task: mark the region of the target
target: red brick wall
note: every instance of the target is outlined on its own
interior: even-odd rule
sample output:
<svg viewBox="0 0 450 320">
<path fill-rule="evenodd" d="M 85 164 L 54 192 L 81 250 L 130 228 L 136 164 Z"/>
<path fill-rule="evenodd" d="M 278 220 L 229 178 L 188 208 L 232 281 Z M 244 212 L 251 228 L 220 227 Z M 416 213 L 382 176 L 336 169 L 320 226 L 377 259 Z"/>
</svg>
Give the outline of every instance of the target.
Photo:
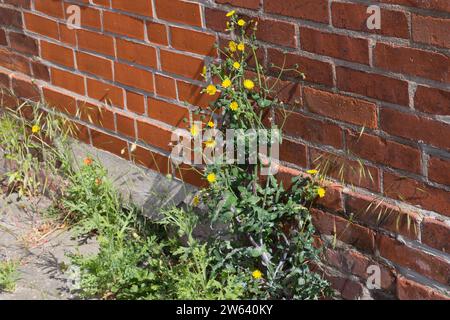
<svg viewBox="0 0 450 320">
<path fill-rule="evenodd" d="M 182 120 L 197 106 L 205 106 L 209 101 L 199 93 L 202 86 L 200 75 L 204 63 L 216 57 L 215 42 L 226 40 L 224 14 L 234 6 L 245 16 L 259 19 L 258 35 L 262 45 L 261 56 L 265 64 L 281 64 L 285 56 L 287 65 L 298 64 L 307 77 L 305 81 L 284 78 L 283 99 L 295 109 L 286 124 L 282 155 L 288 174 L 313 166 L 314 159 L 320 155 L 328 157 L 334 166 L 365 164 L 367 172 L 364 177 L 348 169 L 343 175 L 353 187 L 330 184 L 327 195 L 313 212 L 316 226 L 326 244 L 332 242 L 326 252 L 327 276 L 346 298 L 368 297 L 379 298 L 444 298 L 450 286 L 450 0 L 380 0 L 376 1 L 290 0 L 205 0 L 191 1 L 169 0 L 0 0 L 0 85 L 12 88 L 20 96 L 35 100 L 45 99 L 48 103 L 71 116 L 80 114 L 80 140 L 166 172 L 171 128 L 187 126 Z M 76 3 L 82 7 L 82 30 L 67 29 L 65 7 Z M 366 24 L 368 3 L 380 5 L 382 15 L 381 30 L 368 30 Z M 374 264 L 380 266 L 382 273 L 382 290 L 366 289 L 367 267 Z M 199 181 L 192 174 L 184 177 L 189 182 Z M 136 140 L 139 146 L 133 153 L 128 150 Z M 329 174 L 336 178 L 341 174 L 334 168 Z"/>
</svg>

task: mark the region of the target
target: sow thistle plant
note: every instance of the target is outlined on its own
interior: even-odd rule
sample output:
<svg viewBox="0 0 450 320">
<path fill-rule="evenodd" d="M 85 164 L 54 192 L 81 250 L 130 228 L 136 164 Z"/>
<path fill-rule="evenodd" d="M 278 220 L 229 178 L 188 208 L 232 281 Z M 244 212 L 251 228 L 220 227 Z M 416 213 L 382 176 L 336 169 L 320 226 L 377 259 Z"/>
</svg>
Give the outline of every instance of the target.
<svg viewBox="0 0 450 320">
<path fill-rule="evenodd" d="M 211 256 L 215 262 L 213 269 L 219 268 L 230 273 L 251 275 L 243 286 L 247 289 L 243 297 L 262 299 L 316 299 L 330 295 L 329 284 L 316 272 L 312 272 L 312 268 L 319 260 L 321 250 L 314 245 L 314 230 L 309 209 L 316 198 L 325 196 L 326 190 L 319 185 L 321 175 L 316 169 L 308 172 L 311 177 L 294 177 L 290 186 L 285 186 L 273 175 L 263 176 L 262 172 L 265 167 L 273 164 L 269 153 L 267 157 L 259 156 L 254 164 L 225 164 L 219 161 L 207 164 L 204 173 L 209 187 L 200 191 L 199 195 L 194 198 L 192 205 L 202 204 L 208 208 L 208 219 L 215 232 L 209 240 Z M 206 112 L 196 111 L 207 124 L 205 129 L 200 128 L 197 124 L 192 126 L 190 132 L 195 137 L 203 130 L 213 128 L 220 131 L 224 135 L 227 129 L 242 130 L 266 130 L 273 114 L 280 104 L 274 92 L 279 80 L 284 72 L 294 70 L 303 76 L 296 68 L 290 69 L 281 68 L 275 82 L 269 80 L 264 69 L 259 63 L 256 53 L 258 49 L 255 34 L 257 23 L 240 18 L 234 10 L 227 14 L 228 19 L 227 28 L 233 37 L 224 49 L 220 49 L 221 60 L 204 68 L 202 76 L 213 81 L 203 90 L 203 95 L 218 96 Z M 273 127 L 267 140 L 268 144 L 278 143 L 280 128 Z M 230 142 L 237 146 L 239 139 L 245 139 L 245 146 L 249 145 L 251 137 L 245 135 Z M 206 147 L 213 148 L 217 145 L 211 137 L 204 142 Z M 246 160 L 252 156 L 250 149 L 246 147 L 245 152 Z"/>
</svg>

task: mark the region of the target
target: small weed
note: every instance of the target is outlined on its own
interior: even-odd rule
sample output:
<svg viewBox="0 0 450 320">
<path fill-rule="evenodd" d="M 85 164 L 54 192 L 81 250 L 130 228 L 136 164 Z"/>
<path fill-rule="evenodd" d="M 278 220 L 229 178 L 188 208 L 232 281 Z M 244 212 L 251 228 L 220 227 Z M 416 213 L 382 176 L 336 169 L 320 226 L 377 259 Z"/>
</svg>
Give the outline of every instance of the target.
<svg viewBox="0 0 450 320">
<path fill-rule="evenodd" d="M 18 279 L 18 270 L 17 272 L 18 263 L 14 261 L 10 260 L 6 260 L 4 261 L 0 261 L 0 292 L 4 291 L 7 292 L 12 292 L 14 291 L 16 286 L 16 282 Z"/>
</svg>

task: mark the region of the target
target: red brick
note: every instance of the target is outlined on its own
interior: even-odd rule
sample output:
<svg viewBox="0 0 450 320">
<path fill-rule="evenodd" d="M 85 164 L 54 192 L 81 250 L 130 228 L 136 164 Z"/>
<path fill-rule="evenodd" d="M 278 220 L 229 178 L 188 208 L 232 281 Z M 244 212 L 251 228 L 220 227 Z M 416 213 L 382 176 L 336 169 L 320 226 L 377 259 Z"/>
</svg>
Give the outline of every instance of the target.
<svg viewBox="0 0 450 320">
<path fill-rule="evenodd" d="M 39 16 L 30 13 L 24 12 L 24 16 L 26 28 L 30 31 L 43 35 L 56 39 L 59 39 L 58 25 L 55 21 Z"/>
<path fill-rule="evenodd" d="M 310 111 L 334 119 L 370 128 L 377 128 L 377 108 L 375 104 L 362 100 L 311 88 L 304 87 L 305 103 Z"/>
<path fill-rule="evenodd" d="M 361 253 L 354 250 L 344 250 L 342 251 L 327 249 L 325 260 L 324 262 L 336 268 L 346 274 L 352 274 L 361 278 L 367 280 L 370 275 L 368 271 L 369 266 L 379 266 L 381 273 L 381 288 L 388 290 L 392 287 L 395 281 L 395 277 L 392 271 L 369 258 Z"/>
<path fill-rule="evenodd" d="M 43 80 L 47 82 L 50 82 L 50 75 L 49 68 L 45 65 L 42 63 L 38 61 L 31 61 L 31 65 L 33 77 L 37 79 Z"/>
<path fill-rule="evenodd" d="M 199 4 L 185 1 L 175 0 L 168 1 L 166 0 L 155 0 L 155 9 L 157 17 L 164 20 L 201 27 L 202 25 Z"/>
<path fill-rule="evenodd" d="M 292 81 L 286 81 L 273 77 L 266 77 L 266 86 L 272 90 L 268 93 L 270 98 L 274 99 L 276 98 L 284 103 L 288 104 L 292 106 L 299 107 L 303 104 L 302 87 L 300 83 Z"/>
<path fill-rule="evenodd" d="M 293 137 L 298 137 L 311 142 L 329 145 L 339 149 L 342 148 L 342 129 L 336 125 L 326 122 L 314 119 L 310 117 L 298 113 L 285 110 L 285 114 L 281 111 L 277 112 L 276 121 L 280 125 L 284 123 L 283 132 Z"/>
<path fill-rule="evenodd" d="M 368 5 L 352 3 L 340 3 L 332 2 L 332 14 L 333 26 L 340 28 L 371 33 L 379 34 L 387 36 L 409 39 L 409 25 L 407 16 L 405 12 L 381 9 L 381 19 L 382 25 L 381 29 L 375 29 L 371 30 L 367 28 L 367 20 L 370 15 L 367 12 Z"/>
<path fill-rule="evenodd" d="M 220 32 L 224 32 L 226 28 L 226 22 L 228 21 L 226 15 L 226 11 L 219 10 L 212 8 L 205 8 L 205 15 L 206 25 L 208 29 L 212 29 L 212 30 Z"/>
<path fill-rule="evenodd" d="M 73 50 L 62 46 L 41 40 L 41 54 L 42 58 L 60 65 L 63 65 L 69 67 L 74 68 L 74 59 Z"/>
<path fill-rule="evenodd" d="M 138 138 L 143 141 L 151 145 L 159 148 L 166 151 L 171 151 L 171 147 L 169 145 L 171 142 L 172 131 L 166 129 L 158 125 L 146 122 L 141 121 L 137 120 L 138 134 Z"/>
<path fill-rule="evenodd" d="M 50 107 L 58 109 L 59 111 L 73 116 L 77 114 L 77 109 L 76 100 L 72 97 L 55 90 L 49 88 L 43 87 L 43 94 L 44 100 Z"/>
<path fill-rule="evenodd" d="M 380 114 L 381 128 L 387 133 L 415 141 L 421 141 L 445 149 L 450 150 L 450 141 L 448 138 L 450 135 L 450 126 L 442 122 L 421 117 L 413 114 L 400 112 L 398 111 L 386 108 L 382 108 Z M 426 128 L 426 130 L 418 130 L 418 128 Z"/>
<path fill-rule="evenodd" d="M 386 172 L 384 172 L 384 194 L 391 198 L 410 203 L 414 205 L 422 207 L 425 209 L 437 212 L 450 217 L 450 198 L 447 191 L 430 186 L 418 181 L 405 177 Z"/>
<path fill-rule="evenodd" d="M 30 69 L 29 60 L 22 56 L 15 53 L 11 51 L 7 48 L 1 48 L 0 46 L 0 66 L 4 67 L 8 69 L 20 72 L 27 74 L 30 74 Z"/>
<path fill-rule="evenodd" d="M 34 2 L 34 6 L 35 10 L 39 11 L 46 14 L 47 15 L 59 18 L 64 18 L 64 14 L 62 2 L 61 0 L 50 0 L 52 1 L 44 0 L 35 0 Z"/>
<path fill-rule="evenodd" d="M 297 165 L 301 167 L 307 167 L 307 148 L 304 144 L 298 143 L 288 139 L 284 138 L 280 146 L 280 160 L 285 161 Z"/>
<path fill-rule="evenodd" d="M 117 155 L 123 158 L 127 159 L 129 158 L 128 153 L 128 146 L 126 142 L 122 140 L 104 133 L 96 130 L 90 129 L 91 133 L 92 143 L 94 147 L 102 149 L 108 151 Z"/>
<path fill-rule="evenodd" d="M 428 175 L 430 180 L 449 186 L 450 186 L 450 160 L 431 156 L 428 163 Z"/>
<path fill-rule="evenodd" d="M 73 92 L 83 95 L 85 94 L 84 78 L 78 75 L 65 71 L 58 69 L 52 68 L 51 73 L 52 83 L 57 86 L 61 87 Z"/>
<path fill-rule="evenodd" d="M 433 0 L 429 1 L 419 0 L 376 0 L 376 1 L 384 3 L 394 4 L 398 4 L 413 7 L 421 8 L 425 9 L 442 11 L 446 12 L 450 12 L 450 2 L 449 4 L 447 0 Z"/>
<path fill-rule="evenodd" d="M 124 64 L 120 63 L 115 63 L 115 81 L 123 84 L 129 86 L 149 92 L 153 92 L 154 90 L 153 77 L 153 73 Z"/>
<path fill-rule="evenodd" d="M 134 139 L 135 138 L 135 134 L 134 119 L 118 113 L 116 114 L 117 130 L 118 132 Z"/>
<path fill-rule="evenodd" d="M 337 155 L 326 152 L 323 152 L 316 149 L 311 149 L 310 152 L 311 163 L 323 173 L 337 180 L 341 183 L 359 186 L 376 192 L 380 191 L 380 186 L 379 169 L 373 166 L 367 165 L 355 160 L 351 160 Z"/>
<path fill-rule="evenodd" d="M 77 66 L 79 70 L 88 73 L 104 78 L 108 80 L 113 80 L 112 67 L 112 61 L 104 58 L 80 52 L 77 52 L 76 57 L 77 55 Z"/>
<path fill-rule="evenodd" d="M 14 93 L 17 97 L 29 99 L 35 101 L 40 101 L 40 93 L 37 86 L 32 82 L 30 78 L 20 75 L 12 74 L 11 79 L 11 87 Z"/>
<path fill-rule="evenodd" d="M 440 18 L 436 18 L 428 16 L 413 15 L 412 20 L 412 36 L 414 41 L 440 47 L 446 48 L 450 48 L 450 33 L 447 31 L 450 30 L 450 19 Z"/>
<path fill-rule="evenodd" d="M 277 20 L 262 19 L 258 19 L 258 27 L 256 33 L 257 38 L 263 41 L 273 43 L 278 45 L 283 46 L 294 48 L 297 46 L 296 36 L 295 31 L 295 26 L 294 24 L 281 21 Z"/>
<path fill-rule="evenodd" d="M 144 114 L 145 112 L 145 105 L 144 96 L 140 94 L 129 91 L 126 92 L 127 102 L 127 108 L 128 110 L 138 114 Z"/>
<path fill-rule="evenodd" d="M 160 51 L 161 64 L 162 70 L 168 72 L 187 77 L 193 79 L 198 80 L 202 80 L 201 74 L 204 64 L 203 60 L 189 56 L 165 50 Z"/>
<path fill-rule="evenodd" d="M 189 123 L 189 113 L 187 108 L 181 107 L 177 105 L 152 98 L 148 98 L 147 102 L 148 108 L 148 116 L 153 119 L 161 121 L 174 126 L 186 128 Z"/>
<path fill-rule="evenodd" d="M 214 35 L 210 34 L 177 27 L 170 27 L 171 37 L 171 46 L 179 50 L 186 51 L 203 55 L 216 56 L 217 54 L 217 50 L 215 47 L 216 42 L 216 38 Z"/>
<path fill-rule="evenodd" d="M 97 126 L 103 128 L 113 131 L 115 130 L 114 120 L 114 116 L 113 112 L 108 109 L 102 107 L 85 101 L 79 101 L 77 102 L 79 110 L 80 118 L 84 121 Z"/>
<path fill-rule="evenodd" d="M 112 0 L 112 8 L 121 10 L 129 12 L 143 16 L 152 17 L 153 15 L 151 0 L 141 0 L 137 1 L 123 0 Z"/>
<path fill-rule="evenodd" d="M 168 98 L 176 99 L 177 95 L 176 84 L 175 80 L 169 77 L 163 76 L 164 75 L 155 74 L 155 86 L 157 95 Z"/>
<path fill-rule="evenodd" d="M 81 26 L 87 26 L 92 28 L 101 29 L 101 20 L 100 11 L 94 8 L 87 6 L 79 6 L 80 8 L 80 20 Z M 65 4 L 65 9 L 67 13 L 67 8 L 72 4 L 66 3 Z"/>
<path fill-rule="evenodd" d="M 144 41 L 144 21 L 133 17 L 113 12 L 105 11 L 103 14 L 103 24 L 105 31 L 139 39 Z"/>
<path fill-rule="evenodd" d="M 277 14 L 297 18 L 319 22 L 325 23 L 329 23 L 328 14 L 328 2 L 325 0 L 285 0 L 281 2 L 278 0 L 265 0 L 264 3 L 264 11 L 268 13 Z"/>
<path fill-rule="evenodd" d="M 332 235 L 336 237 L 336 239 L 348 244 L 355 246 L 357 248 L 370 253 L 374 251 L 375 245 L 375 236 L 374 232 L 366 228 L 346 220 L 340 217 L 315 209 L 311 209 L 313 223 L 319 233 L 325 235 Z"/>
<path fill-rule="evenodd" d="M 440 115 L 450 116 L 450 91 L 446 91 L 428 87 L 418 86 L 415 95 L 414 105 L 415 109 L 423 112 Z"/>
<path fill-rule="evenodd" d="M 0 25 L 13 27 L 18 29 L 22 29 L 23 22 L 22 21 L 22 17 L 20 11 L 4 7 L 0 7 Z"/>
<path fill-rule="evenodd" d="M 137 146 L 135 151 L 131 154 L 132 159 L 136 164 L 141 165 L 148 168 L 160 173 L 165 176 L 171 172 L 169 166 L 170 160 L 165 156 L 159 154 L 155 152 L 150 151 L 139 146 Z"/>
<path fill-rule="evenodd" d="M 429 278 L 433 279 L 446 285 L 450 279 L 450 264 L 444 259 L 413 248 L 407 246 L 398 241 L 380 234 L 377 240 L 377 245 L 381 256 L 401 266 L 415 271 Z"/>
<path fill-rule="evenodd" d="M 267 51 L 268 58 L 267 59 L 276 66 L 281 67 L 285 64 L 285 68 L 292 68 L 297 65 L 299 71 L 305 73 L 306 77 L 306 81 L 322 84 L 329 86 L 333 86 L 332 68 L 329 63 L 316 60 L 290 53 L 284 53 L 278 50 L 269 48 Z M 284 75 L 292 77 L 299 77 L 298 72 L 286 72 Z M 277 76 L 280 70 L 272 68 L 272 73 L 273 71 Z"/>
<path fill-rule="evenodd" d="M 105 35 L 81 29 L 82 30 L 77 30 L 78 46 L 83 49 L 105 54 L 105 55 L 114 56 L 115 52 L 113 38 Z"/>
<path fill-rule="evenodd" d="M 88 144 L 92 143 L 90 141 L 89 131 L 88 127 L 85 126 L 71 121 L 67 122 L 73 127 L 73 129 L 69 134 L 76 139 L 77 139 L 87 144 Z"/>
<path fill-rule="evenodd" d="M 443 294 L 436 290 L 418 283 L 414 281 L 407 279 L 403 277 L 399 277 L 397 280 L 397 295 L 398 299 L 403 300 L 450 300 L 450 296 Z"/>
<path fill-rule="evenodd" d="M 222 4 L 226 4 L 239 7 L 250 9 L 254 9 L 255 10 L 259 8 L 260 6 L 260 0 L 215 0 L 216 3 Z"/>
<path fill-rule="evenodd" d="M 399 207 L 386 202 L 385 199 L 362 195 L 352 192 L 346 193 L 346 214 L 352 216 L 353 221 L 357 221 L 373 228 L 379 228 L 390 231 L 396 234 L 400 234 L 414 240 L 418 240 L 420 228 L 419 226 L 420 216 L 415 212 L 403 210 Z"/>
<path fill-rule="evenodd" d="M 421 173 L 421 153 L 419 149 L 415 148 L 376 136 L 368 134 L 348 131 L 346 136 L 347 140 L 347 148 L 352 154 L 365 159 L 392 167 L 408 171 L 419 174 Z"/>
<path fill-rule="evenodd" d="M 449 243 L 450 235 L 450 222 L 439 221 L 439 220 L 430 217 L 426 217 L 422 222 L 422 237 L 421 242 L 429 246 L 447 253 L 450 253 L 450 241 Z"/>
<path fill-rule="evenodd" d="M 404 47 L 393 46 L 379 42 L 374 50 L 374 65 L 387 70 L 399 73 L 426 78 L 442 82 L 450 83 L 450 57 L 440 53 Z"/>
<path fill-rule="evenodd" d="M 18 52 L 30 55 L 38 55 L 38 45 L 36 40 L 24 34 L 20 33 L 13 32 L 9 32 L 9 35 L 10 47 Z"/>
<path fill-rule="evenodd" d="M 0 30 L 0 45 L 5 46 L 7 46 L 8 43 L 7 42 L 5 30 L 1 29 Z"/>
<path fill-rule="evenodd" d="M 154 47 L 120 39 L 116 39 L 117 51 L 117 56 L 119 59 L 131 61 L 131 62 L 154 68 L 158 67 L 157 66 L 157 57 L 156 50 Z"/>
<path fill-rule="evenodd" d="M 177 81 L 177 86 L 179 98 L 180 102 L 184 103 L 186 102 L 194 106 L 202 108 L 206 108 L 217 99 L 220 94 L 218 93 L 214 96 L 210 96 L 201 92 L 203 88 L 193 84 L 182 81 Z"/>
<path fill-rule="evenodd" d="M 354 38 L 347 36 L 329 33 L 309 28 L 301 27 L 300 30 L 300 40 L 302 49 L 314 53 L 334 57 L 340 59 L 364 64 L 369 65 L 369 48 L 368 40 L 359 38 Z"/>
<path fill-rule="evenodd" d="M 369 97 L 402 105 L 408 105 L 409 103 L 408 83 L 404 81 L 391 78 L 376 74 L 349 69 L 344 67 L 336 67 L 337 81 L 337 87 L 341 90 L 355 93 Z"/>
<path fill-rule="evenodd" d="M 118 106 L 123 108 L 124 104 L 123 90 L 120 88 L 97 80 L 88 78 L 87 81 L 87 90 L 88 96 L 92 98 L 97 100 L 102 101 L 110 105 Z"/>
<path fill-rule="evenodd" d="M 168 45 L 167 29 L 165 25 L 163 24 L 158 23 L 149 21 L 146 22 L 147 26 L 147 33 L 149 41 L 155 43 L 163 45 Z"/>
<path fill-rule="evenodd" d="M 77 43 L 77 30 L 73 29 L 69 29 L 65 23 L 59 23 L 58 26 L 60 35 L 59 40 L 64 43 L 69 44 L 75 47 Z"/>
</svg>

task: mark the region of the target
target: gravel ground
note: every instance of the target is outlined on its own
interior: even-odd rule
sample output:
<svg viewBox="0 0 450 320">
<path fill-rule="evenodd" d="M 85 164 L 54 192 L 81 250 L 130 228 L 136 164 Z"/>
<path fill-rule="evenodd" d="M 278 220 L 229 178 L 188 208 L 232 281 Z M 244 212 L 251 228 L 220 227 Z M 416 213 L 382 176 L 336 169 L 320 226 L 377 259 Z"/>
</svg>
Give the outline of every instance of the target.
<svg viewBox="0 0 450 320">
<path fill-rule="evenodd" d="M 7 259 L 12 259 L 19 262 L 19 278 L 17 282 L 16 289 L 13 293 L 0 292 L 0 300 L 12 300 L 48 299 L 52 300 L 67 299 L 76 299 L 76 295 L 71 293 L 76 276 L 68 267 L 68 260 L 66 253 L 70 252 L 93 253 L 97 247 L 93 240 L 83 243 L 72 238 L 70 231 L 60 227 L 51 220 L 45 219 L 43 213 L 50 206 L 51 202 L 48 198 L 42 197 L 30 199 L 19 199 L 15 193 L 8 196 L 0 195 L 0 260 Z"/>
</svg>

